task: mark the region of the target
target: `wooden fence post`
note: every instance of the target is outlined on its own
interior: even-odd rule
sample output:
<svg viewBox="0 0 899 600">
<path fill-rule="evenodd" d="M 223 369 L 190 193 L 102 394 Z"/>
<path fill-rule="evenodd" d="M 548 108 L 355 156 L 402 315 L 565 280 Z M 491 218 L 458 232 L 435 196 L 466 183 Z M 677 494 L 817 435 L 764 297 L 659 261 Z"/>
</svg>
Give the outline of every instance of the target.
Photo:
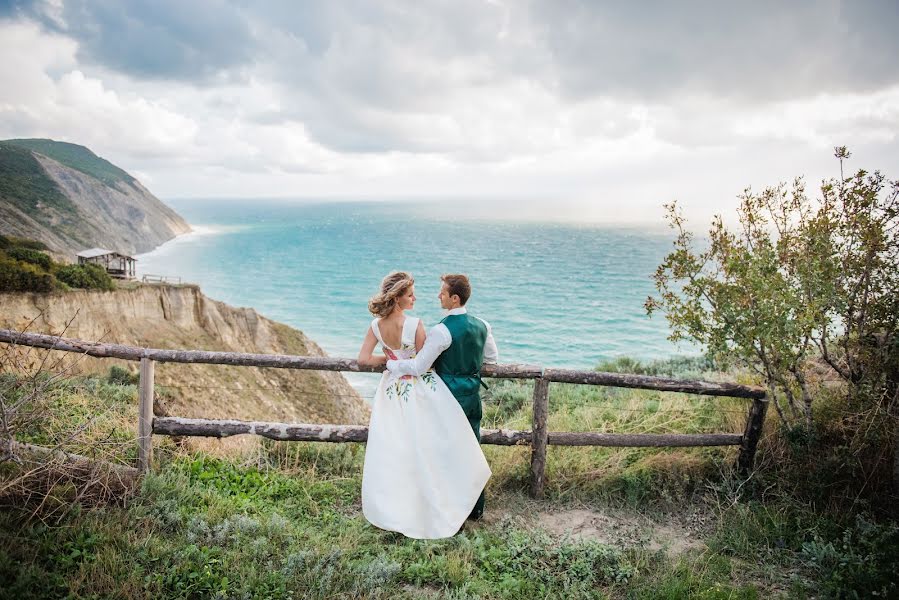
<svg viewBox="0 0 899 600">
<path fill-rule="evenodd" d="M 762 432 L 765 416 L 768 405 L 767 395 L 765 398 L 760 398 L 754 399 L 749 411 L 742 439 L 738 461 L 738 471 L 744 477 L 749 475 L 753 469 L 757 446 Z"/>
<path fill-rule="evenodd" d="M 530 488 L 530 495 L 534 498 L 542 498 L 544 494 L 545 470 L 548 436 L 547 424 L 548 406 L 548 395 L 549 381 L 541 377 L 535 379 L 533 399 L 532 448 Z"/>
<path fill-rule="evenodd" d="M 139 394 L 138 435 L 138 472 L 143 474 L 149 471 L 152 458 L 152 425 L 154 414 L 153 408 L 154 400 L 154 362 L 147 358 L 141 358 L 140 363 Z"/>
</svg>

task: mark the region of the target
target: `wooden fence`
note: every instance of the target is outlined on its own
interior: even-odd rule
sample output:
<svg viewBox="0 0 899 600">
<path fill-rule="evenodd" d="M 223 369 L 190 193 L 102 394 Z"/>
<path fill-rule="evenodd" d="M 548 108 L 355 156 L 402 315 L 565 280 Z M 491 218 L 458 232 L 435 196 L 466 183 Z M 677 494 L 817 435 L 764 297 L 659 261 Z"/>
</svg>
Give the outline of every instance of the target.
<svg viewBox="0 0 899 600">
<path fill-rule="evenodd" d="M 761 388 L 731 383 L 720 383 L 616 373 L 572 370 L 512 364 L 486 365 L 482 372 L 483 378 L 534 379 L 532 430 L 528 431 L 483 429 L 481 443 L 500 445 L 531 445 L 530 494 L 536 498 L 543 495 L 547 445 L 640 447 L 740 445 L 737 467 L 744 476 L 751 471 L 767 408 L 766 391 Z M 140 363 L 138 428 L 138 470 L 146 473 L 152 461 L 152 435 L 219 437 L 243 434 L 252 434 L 285 441 L 342 442 L 366 442 L 368 430 L 367 426 L 257 422 L 153 416 L 154 364 L 158 362 L 205 364 L 380 373 L 384 368 L 361 366 L 354 360 L 341 358 L 157 349 L 93 342 L 41 334 L 32 334 L 0 329 L 0 342 L 83 354 L 95 357 L 124 359 Z M 624 434 L 585 432 L 548 432 L 547 425 L 550 382 L 668 391 L 712 396 L 752 399 L 743 433 L 681 434 Z"/>
<path fill-rule="evenodd" d="M 142 283 L 167 284 L 181 284 L 181 276 L 170 276 L 160 275 L 146 274 L 142 276 Z"/>
</svg>

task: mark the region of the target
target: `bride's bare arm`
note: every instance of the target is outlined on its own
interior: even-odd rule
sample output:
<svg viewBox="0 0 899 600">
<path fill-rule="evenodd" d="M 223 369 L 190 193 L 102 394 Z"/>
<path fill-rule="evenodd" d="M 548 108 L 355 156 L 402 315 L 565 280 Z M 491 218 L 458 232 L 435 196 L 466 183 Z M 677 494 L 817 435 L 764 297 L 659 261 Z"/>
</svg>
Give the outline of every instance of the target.
<svg viewBox="0 0 899 600">
<path fill-rule="evenodd" d="M 373 352 L 378 342 L 370 326 L 368 329 L 358 356 L 357 361 L 360 365 L 367 366 L 377 366 L 386 364 L 387 357 L 382 355 L 374 355 Z"/>
</svg>

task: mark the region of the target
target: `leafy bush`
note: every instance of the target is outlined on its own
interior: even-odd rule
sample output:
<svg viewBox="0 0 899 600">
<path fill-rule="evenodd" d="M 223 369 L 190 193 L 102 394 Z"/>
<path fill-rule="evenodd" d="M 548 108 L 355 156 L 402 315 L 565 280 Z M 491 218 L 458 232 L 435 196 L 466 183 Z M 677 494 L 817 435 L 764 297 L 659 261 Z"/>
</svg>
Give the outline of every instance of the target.
<svg viewBox="0 0 899 600">
<path fill-rule="evenodd" d="M 713 361 L 706 355 L 692 357 L 673 357 L 669 359 L 643 362 L 627 356 L 623 356 L 612 360 L 602 362 L 596 366 L 596 370 L 602 372 L 627 373 L 643 375 L 681 377 L 696 376 L 700 373 L 713 370 Z"/>
<path fill-rule="evenodd" d="M 713 220 L 707 243 L 698 243 L 675 204 L 667 205 L 667 219 L 677 234 L 674 249 L 658 268 L 654 277 L 659 296 L 646 299 L 647 312 L 663 311 L 672 329 L 671 340 L 691 339 L 705 346 L 713 357 L 724 364 L 735 363 L 747 366 L 768 386 L 771 403 L 783 422 L 799 421 L 812 427 L 812 405 L 821 368 L 828 370 L 826 376 L 846 383 L 848 403 L 874 404 L 882 397 L 897 398 L 899 379 L 894 376 L 899 360 L 896 298 L 899 294 L 899 182 L 861 170 L 851 177 L 842 177 L 843 162 L 850 156 L 845 147 L 837 147 L 834 154 L 840 162 L 840 179 L 823 182 L 819 199 L 808 198 L 801 177 L 789 188 L 784 184 L 755 194 L 748 188 L 741 197 L 738 229 L 729 228 L 719 215 Z"/>
<path fill-rule="evenodd" d="M 114 364 L 109 370 L 107 380 L 111 383 L 122 385 L 136 385 L 139 381 L 139 374 L 134 373 L 123 367 Z"/>
<path fill-rule="evenodd" d="M 845 529 L 840 541 L 827 541 L 818 536 L 803 545 L 802 554 L 811 566 L 820 573 L 821 578 L 815 589 L 825 597 L 844 598 L 895 597 L 899 591 L 895 575 L 899 570 L 899 528 L 895 523 L 879 524 L 869 521 L 859 514 L 853 527 Z"/>
<path fill-rule="evenodd" d="M 899 442 L 899 276 L 899 182 L 863 170 L 844 178 L 843 164 L 850 156 L 845 147 L 836 147 L 835 156 L 840 162 L 840 178 L 824 181 L 816 198 L 808 196 L 802 178 L 756 193 L 748 188 L 740 198 L 737 227 L 728 226 L 721 216 L 715 217 L 705 240 L 698 239 L 675 204 L 667 205 L 667 219 L 677 235 L 672 249 L 654 274 L 658 295 L 646 299 L 647 312 L 662 311 L 671 326 L 673 340 L 688 339 L 700 343 L 721 366 L 740 365 L 767 388 L 769 402 L 783 426 L 778 444 L 788 459 L 775 461 L 791 493 L 820 494 L 825 501 L 841 497 L 853 505 L 861 495 L 872 502 L 887 503 L 891 475 L 894 489 L 899 489 L 899 474 L 893 468 L 892 446 Z M 795 480 L 811 483 L 798 491 Z"/>
<path fill-rule="evenodd" d="M 115 288 L 113 280 L 103 267 L 93 264 L 79 264 L 77 265 L 67 265 L 59 269 L 56 274 L 56 278 L 60 281 L 72 287 L 90 289 L 112 290 Z"/>
<path fill-rule="evenodd" d="M 7 292 L 50 292 L 56 287 L 54 276 L 35 265 L 13 259 L 0 253 L 0 291 Z"/>
<path fill-rule="evenodd" d="M 52 259 L 46 254 L 34 249 L 22 246 L 14 246 L 6 250 L 7 256 L 17 260 L 37 265 L 46 271 L 50 271 L 53 265 Z"/>
</svg>

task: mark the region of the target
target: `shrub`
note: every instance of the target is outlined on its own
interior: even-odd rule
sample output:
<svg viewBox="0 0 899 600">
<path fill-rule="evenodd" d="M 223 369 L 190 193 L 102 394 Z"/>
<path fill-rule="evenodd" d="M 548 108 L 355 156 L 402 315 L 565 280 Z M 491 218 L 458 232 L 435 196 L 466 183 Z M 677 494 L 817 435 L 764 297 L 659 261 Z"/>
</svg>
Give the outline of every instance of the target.
<svg viewBox="0 0 899 600">
<path fill-rule="evenodd" d="M 714 370 L 712 359 L 706 355 L 692 357 L 673 357 L 669 359 L 642 362 L 633 358 L 625 356 L 602 362 L 595 369 L 602 372 L 629 373 L 642 375 L 679 377 L 684 378 L 690 376 L 695 377 L 704 372 Z"/>
<path fill-rule="evenodd" d="M 690 339 L 702 344 L 721 364 L 743 364 L 768 386 L 771 403 L 783 423 L 801 422 L 811 429 L 815 383 L 826 368 L 826 376 L 846 383 L 846 401 L 870 405 L 898 397 L 899 381 L 895 376 L 899 357 L 896 298 L 899 293 L 899 182 L 861 170 L 847 179 L 842 176 L 843 162 L 850 156 L 845 147 L 837 147 L 834 154 L 840 162 L 841 179 L 823 182 L 819 199 L 808 198 L 801 177 L 789 189 L 784 183 L 756 194 L 748 188 L 741 197 L 738 228 L 728 227 L 720 215 L 713 220 L 706 242 L 698 242 L 675 203 L 667 206 L 667 219 L 677 234 L 673 249 L 653 276 L 660 295 L 646 299 L 647 312 L 663 311 L 672 329 L 671 340 Z"/>
<path fill-rule="evenodd" d="M 34 249 L 22 246 L 14 246 L 6 250 L 6 254 L 11 258 L 36 265 L 47 271 L 50 271 L 54 263 L 47 254 Z"/>
<path fill-rule="evenodd" d="M 9 292 L 50 292 L 57 286 L 54 277 L 34 264 L 19 261 L 4 255 L 0 254 L 0 291 Z"/>
<path fill-rule="evenodd" d="M 110 367 L 107 379 L 110 383 L 122 385 L 136 385 L 139 381 L 139 376 L 137 373 L 133 373 L 126 368 L 116 365 Z"/>
<path fill-rule="evenodd" d="M 814 590 L 826 597 L 841 598 L 894 597 L 899 591 L 895 576 L 899 565 L 899 528 L 894 524 L 880 524 L 869 521 L 858 514 L 854 527 L 846 528 L 840 540 L 826 540 L 817 535 L 803 545 L 802 554 L 808 564 L 823 576 Z"/>
<path fill-rule="evenodd" d="M 67 265 L 59 269 L 56 274 L 58 280 L 72 287 L 90 289 L 113 290 L 115 286 L 112 279 L 102 266 L 92 264 L 80 264 L 76 265 Z"/>
</svg>

